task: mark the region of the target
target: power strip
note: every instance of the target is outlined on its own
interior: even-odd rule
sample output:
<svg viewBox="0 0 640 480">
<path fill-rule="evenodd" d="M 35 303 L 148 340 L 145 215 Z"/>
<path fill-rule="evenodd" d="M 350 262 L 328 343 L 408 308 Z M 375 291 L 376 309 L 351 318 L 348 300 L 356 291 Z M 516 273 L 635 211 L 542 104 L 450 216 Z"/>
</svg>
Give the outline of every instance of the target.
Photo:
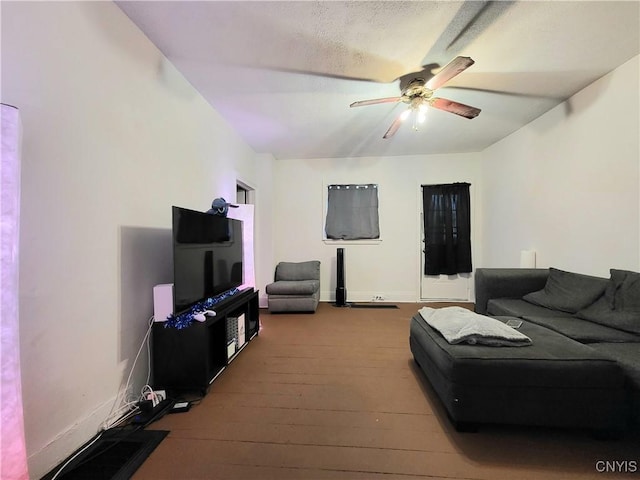
<svg viewBox="0 0 640 480">
<path fill-rule="evenodd" d="M 132 423 L 137 425 L 141 425 L 145 426 L 160 418 L 172 408 L 174 404 L 174 400 L 168 399 L 164 399 L 150 409 L 145 411 L 141 408 L 141 412 L 132 419 Z"/>
<path fill-rule="evenodd" d="M 152 406 L 155 407 L 161 403 L 162 401 L 167 399 L 167 395 L 165 390 L 159 390 L 155 391 L 149 392 L 145 395 L 145 400 L 150 401 L 152 402 Z"/>
</svg>

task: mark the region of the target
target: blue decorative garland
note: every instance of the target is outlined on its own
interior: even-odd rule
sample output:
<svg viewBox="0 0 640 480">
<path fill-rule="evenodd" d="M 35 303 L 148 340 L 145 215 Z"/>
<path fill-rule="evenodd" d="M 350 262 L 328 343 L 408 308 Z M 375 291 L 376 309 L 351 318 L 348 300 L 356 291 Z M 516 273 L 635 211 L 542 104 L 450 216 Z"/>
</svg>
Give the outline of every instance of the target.
<svg viewBox="0 0 640 480">
<path fill-rule="evenodd" d="M 194 304 L 189 310 L 178 315 L 170 314 L 164 324 L 164 328 L 171 328 L 182 329 L 191 326 L 194 321 L 196 321 L 195 316 L 203 314 L 206 310 L 212 310 L 212 307 L 224 300 L 239 292 L 239 289 L 235 288 L 216 296 L 209 298 L 201 302 Z"/>
</svg>

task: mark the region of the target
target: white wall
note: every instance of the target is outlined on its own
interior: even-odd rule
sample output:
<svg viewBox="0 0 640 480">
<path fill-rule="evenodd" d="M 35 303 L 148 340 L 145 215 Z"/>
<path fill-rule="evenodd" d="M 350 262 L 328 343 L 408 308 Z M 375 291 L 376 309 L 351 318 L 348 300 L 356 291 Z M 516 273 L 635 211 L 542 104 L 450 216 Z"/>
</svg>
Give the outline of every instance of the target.
<svg viewBox="0 0 640 480">
<path fill-rule="evenodd" d="M 483 266 L 517 268 L 521 249 L 536 249 L 538 267 L 552 267 L 608 277 L 610 267 L 640 271 L 640 142 L 639 57 L 635 57 L 530 124 L 482 152 L 484 194 L 483 199 Z"/>
<path fill-rule="evenodd" d="M 131 367 L 152 313 L 152 285 L 171 281 L 171 204 L 205 211 L 214 197 L 234 198 L 236 177 L 255 186 L 268 209 L 271 201 L 260 189 L 266 166 L 256 166 L 256 155 L 186 81 L 112 2 L 2 2 L 2 101 L 20 108 L 23 121 L 22 200 L 20 258 L 20 327 L 25 423 L 31 478 L 39 478 L 98 431 Z M 146 355 L 144 351 L 134 377 L 135 394 L 146 378 Z M 260 235 L 269 238 L 269 226 L 259 225 Z"/>
<path fill-rule="evenodd" d="M 421 235 L 421 184 L 430 184 L 469 181 L 474 189 L 480 187 L 480 158 L 478 154 L 454 154 L 447 155 L 297 160 L 276 160 L 275 165 L 275 210 L 274 219 L 275 261 L 300 261 L 316 259 L 321 261 L 321 301 L 335 300 L 336 276 L 335 272 L 336 249 L 342 246 L 345 250 L 346 285 L 349 301 L 368 301 L 376 294 L 383 294 L 386 300 L 415 302 L 419 299 L 421 270 L 420 263 Z M 339 244 L 323 241 L 324 218 L 323 207 L 325 186 L 331 183 L 375 183 L 379 185 L 379 210 L 381 242 L 364 244 Z"/>
</svg>

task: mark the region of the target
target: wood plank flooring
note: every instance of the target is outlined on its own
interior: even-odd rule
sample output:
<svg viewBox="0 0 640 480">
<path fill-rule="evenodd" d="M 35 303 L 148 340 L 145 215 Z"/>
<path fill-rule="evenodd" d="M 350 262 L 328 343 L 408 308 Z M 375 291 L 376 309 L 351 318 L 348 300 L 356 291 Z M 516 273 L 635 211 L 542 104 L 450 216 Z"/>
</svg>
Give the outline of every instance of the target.
<svg viewBox="0 0 640 480">
<path fill-rule="evenodd" d="M 614 441 L 597 441 L 584 431 L 485 426 L 475 433 L 457 433 L 451 426 L 437 398 L 414 361 L 408 346 L 409 320 L 422 304 L 398 304 L 399 309 L 363 309 L 337 308 L 322 302 L 316 314 L 261 314 L 261 334 L 249 344 L 212 385 L 207 396 L 187 413 L 168 415 L 148 428 L 167 429 L 171 432 L 136 473 L 133 480 L 184 479 L 373 479 L 453 479 L 506 480 L 636 478 L 640 475 L 640 436 L 634 433 Z M 637 472 L 600 473 L 596 467 L 596 461 L 636 461 Z"/>
</svg>

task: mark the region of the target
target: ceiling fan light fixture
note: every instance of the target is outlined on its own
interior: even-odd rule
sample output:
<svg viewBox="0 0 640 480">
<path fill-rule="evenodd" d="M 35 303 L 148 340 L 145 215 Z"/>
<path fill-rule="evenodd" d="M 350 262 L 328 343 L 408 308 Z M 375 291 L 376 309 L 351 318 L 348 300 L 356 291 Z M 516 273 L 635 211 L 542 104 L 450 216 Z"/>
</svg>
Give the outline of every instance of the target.
<svg viewBox="0 0 640 480">
<path fill-rule="evenodd" d="M 475 62 L 469 57 L 458 56 L 427 81 L 421 77 L 413 78 L 401 91 L 401 96 L 359 101 L 352 103 L 350 107 L 370 105 L 393 102 L 401 102 L 408 104 L 408 108 L 397 117 L 383 136 L 384 139 L 392 137 L 401 125 L 413 111 L 413 129 L 418 131 L 418 125 L 424 123 L 426 119 L 426 109 L 430 107 L 449 112 L 470 119 L 477 117 L 481 110 L 449 99 L 434 97 L 434 91 L 451 79 L 461 73 Z"/>
<path fill-rule="evenodd" d="M 426 121 L 426 114 L 428 107 L 428 99 L 425 97 L 416 97 L 412 102 L 408 110 L 413 111 L 413 123 L 412 127 L 414 131 L 418 130 L 420 125 Z"/>
</svg>

